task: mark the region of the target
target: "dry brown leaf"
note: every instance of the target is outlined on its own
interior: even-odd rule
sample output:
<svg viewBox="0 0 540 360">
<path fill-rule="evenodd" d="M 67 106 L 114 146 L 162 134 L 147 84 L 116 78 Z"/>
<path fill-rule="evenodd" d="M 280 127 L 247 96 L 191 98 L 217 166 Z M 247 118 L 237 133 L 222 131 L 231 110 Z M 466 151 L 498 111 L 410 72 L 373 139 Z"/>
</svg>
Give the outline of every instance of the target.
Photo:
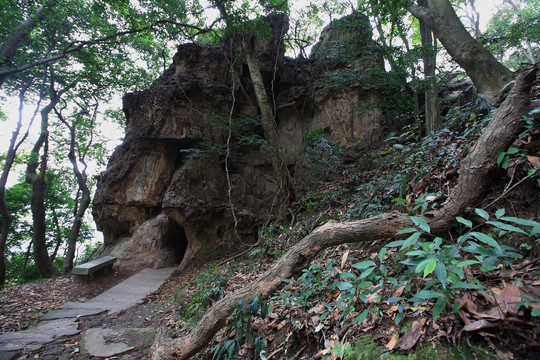
<svg viewBox="0 0 540 360">
<path fill-rule="evenodd" d="M 518 310 L 515 305 L 522 300 L 521 297 L 522 295 L 520 290 L 517 286 L 513 285 L 508 285 L 500 292 L 497 301 L 500 304 L 506 304 L 508 308 L 508 312 L 512 314 L 517 314 Z"/>
<path fill-rule="evenodd" d="M 350 254 L 350 249 L 347 249 L 344 253 L 342 257 L 341 264 L 341 269 L 343 269 L 345 265 L 348 258 L 349 252 Z"/>
<path fill-rule="evenodd" d="M 394 349 L 398 341 L 399 337 L 399 335 L 398 334 L 394 334 L 390 339 L 388 343 L 385 346 L 387 349 L 392 350 Z"/>
<path fill-rule="evenodd" d="M 469 295 L 465 295 L 455 300 L 461 305 L 461 309 L 463 309 L 470 312 L 477 312 L 478 310 L 477 305 L 467 296 Z"/>
<path fill-rule="evenodd" d="M 481 329 L 494 327 L 498 326 L 498 323 L 492 322 L 485 320 L 482 319 L 471 323 L 465 326 L 464 325 L 463 331 L 468 331 L 468 332 L 481 330 Z"/>
<path fill-rule="evenodd" d="M 529 162 L 534 166 L 540 166 L 540 157 L 528 155 L 526 155 Z"/>
<path fill-rule="evenodd" d="M 427 321 L 426 317 L 421 319 L 416 320 L 403 336 L 399 340 L 395 347 L 396 348 L 403 351 L 407 351 L 411 349 L 415 346 L 422 334 L 423 327 Z"/>
</svg>

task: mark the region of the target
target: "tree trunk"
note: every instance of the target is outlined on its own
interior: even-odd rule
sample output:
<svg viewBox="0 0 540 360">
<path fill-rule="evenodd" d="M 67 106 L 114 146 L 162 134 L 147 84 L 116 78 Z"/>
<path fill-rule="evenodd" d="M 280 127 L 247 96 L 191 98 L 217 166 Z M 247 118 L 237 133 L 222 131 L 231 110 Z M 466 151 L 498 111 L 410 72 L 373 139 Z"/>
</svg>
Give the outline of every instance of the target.
<svg viewBox="0 0 540 360">
<path fill-rule="evenodd" d="M 208 344 L 217 331 L 227 323 L 229 317 L 238 305 L 238 301 L 242 300 L 244 304 L 249 304 L 258 296 L 267 297 L 284 285 L 282 279 L 294 277 L 313 260 L 323 249 L 345 243 L 364 242 L 393 237 L 401 229 L 414 226 L 408 215 L 397 213 L 387 213 L 366 219 L 347 223 L 339 223 L 331 221 L 316 229 L 312 233 L 301 240 L 285 253 L 282 258 L 253 282 L 219 300 L 207 311 L 194 329 L 184 336 L 172 339 L 164 328 L 159 329 L 151 350 L 153 360 L 187 359 L 196 354 Z M 476 205 L 489 181 L 489 173 L 496 168 L 497 149 L 507 149 L 519 133 L 522 127 L 521 116 L 527 112 L 529 103 L 529 92 L 540 66 L 538 65 L 531 69 L 523 72 L 518 78 L 516 84 L 468 155 L 461 163 L 458 183 L 451 193 L 449 200 L 440 210 L 421 216 L 430 226 L 433 233 L 444 233 L 455 221 L 455 216 L 464 213 L 466 208 Z"/>
<path fill-rule="evenodd" d="M 37 9 L 35 14 L 33 14 L 27 19 L 18 25 L 7 37 L 0 46 L 0 70 L 5 70 L 11 65 L 15 57 L 17 51 L 21 45 L 28 37 L 33 28 L 35 28 L 38 22 L 42 20 L 45 14 L 46 6 L 42 5 Z M 0 88 L 1 88 L 5 79 L 5 76 L 0 76 Z"/>
<path fill-rule="evenodd" d="M 0 232 L 0 286 L 5 284 L 6 271 L 5 256 L 5 250 L 9 232 L 12 221 L 12 216 L 9 212 L 5 198 L 5 194 L 6 186 L 9 174 L 13 165 L 18 147 L 28 134 L 26 134 L 20 142 L 16 144 L 22 125 L 22 113 L 24 105 L 24 99 L 26 92 L 32 81 L 31 79 L 28 83 L 23 83 L 19 95 L 19 118 L 15 129 L 12 134 L 4 165 L 0 179 L 0 214 L 2 222 Z"/>
<path fill-rule="evenodd" d="M 426 23 L 433 31 L 453 59 L 463 68 L 474 84 L 478 92 L 484 94 L 487 99 L 491 100 L 495 98 L 504 85 L 511 81 L 513 77 L 513 73 L 496 60 L 494 56 L 477 42 L 469 33 L 463 25 L 453 9 L 449 0 L 429 0 L 427 7 L 414 4 L 410 5 L 407 9 L 414 16 Z"/>
<path fill-rule="evenodd" d="M 52 91 L 50 103 L 45 108 L 41 110 L 41 133 L 32 150 L 26 172 L 26 181 L 32 185 L 31 198 L 31 207 L 33 219 L 33 234 L 32 239 L 34 246 L 34 259 L 40 275 L 44 278 L 50 277 L 56 273 L 49 256 L 46 241 L 46 220 L 45 193 L 47 185 L 45 177 L 47 168 L 48 150 L 48 122 L 49 114 L 56 105 L 60 98 L 56 92 Z M 40 171 L 37 175 L 37 170 L 39 159 L 39 153 L 42 147 L 45 149 L 41 158 Z"/>
<path fill-rule="evenodd" d="M 87 185 L 87 177 L 84 169 L 80 171 L 75 153 L 75 128 L 76 124 L 69 125 L 61 118 L 62 121 L 67 125 L 70 130 L 70 150 L 68 154 L 68 158 L 72 164 L 75 175 L 77 179 L 78 185 L 82 193 L 81 202 L 76 212 L 74 221 L 73 221 L 68 242 L 68 247 L 63 266 L 63 272 L 68 274 L 72 270 L 74 261 L 77 241 L 80 231 L 84 215 L 90 204 L 91 200 L 90 195 L 90 191 Z M 80 117 L 83 114 L 79 114 Z"/>
<path fill-rule="evenodd" d="M 278 187 L 277 199 L 279 203 L 279 208 L 277 218 L 277 222 L 283 222 L 286 218 L 288 209 L 294 194 L 291 181 L 283 157 L 277 128 L 271 107 L 269 102 L 264 84 L 257 61 L 252 51 L 246 44 L 243 53 L 247 63 L 261 114 L 261 122 L 268 145 L 274 174 Z"/>
<path fill-rule="evenodd" d="M 432 38 L 432 31 L 425 22 L 419 19 L 422 45 L 423 49 L 423 56 L 424 74 L 426 83 L 425 100 L 425 121 L 426 135 L 430 135 L 440 128 L 442 123 L 440 113 L 438 94 L 438 88 L 436 74 L 436 50 L 435 46 L 437 40 Z M 427 0 L 420 0 L 418 4 L 425 5 Z"/>
</svg>

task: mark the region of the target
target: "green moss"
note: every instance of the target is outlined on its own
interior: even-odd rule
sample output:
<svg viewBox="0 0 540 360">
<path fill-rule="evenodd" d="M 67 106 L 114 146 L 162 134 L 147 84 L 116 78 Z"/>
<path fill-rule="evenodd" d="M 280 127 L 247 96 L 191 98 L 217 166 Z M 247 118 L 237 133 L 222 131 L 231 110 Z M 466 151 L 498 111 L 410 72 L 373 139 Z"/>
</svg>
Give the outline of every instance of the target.
<svg viewBox="0 0 540 360">
<path fill-rule="evenodd" d="M 462 345 L 457 347 L 442 346 L 435 349 L 431 343 L 424 342 L 418 345 L 411 354 L 405 355 L 397 353 L 391 353 L 385 348 L 376 343 L 371 335 L 366 335 L 358 340 L 354 345 L 348 347 L 344 352 L 343 360 L 375 360 L 379 359 L 396 360 L 434 360 L 432 359 L 449 360 L 476 359 L 481 360 L 494 360 L 498 358 L 481 347 L 470 348 Z"/>
</svg>

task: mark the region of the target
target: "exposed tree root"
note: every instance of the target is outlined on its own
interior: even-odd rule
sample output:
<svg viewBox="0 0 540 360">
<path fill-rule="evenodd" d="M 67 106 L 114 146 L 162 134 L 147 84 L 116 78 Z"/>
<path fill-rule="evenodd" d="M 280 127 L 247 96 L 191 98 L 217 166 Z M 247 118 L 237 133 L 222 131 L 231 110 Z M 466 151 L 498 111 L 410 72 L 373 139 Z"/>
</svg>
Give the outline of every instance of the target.
<svg viewBox="0 0 540 360">
<path fill-rule="evenodd" d="M 224 326 L 241 299 L 244 304 L 249 304 L 258 296 L 267 297 L 283 285 L 282 279 L 293 277 L 309 264 L 323 249 L 344 243 L 365 242 L 394 237 L 399 230 L 414 225 L 407 215 L 398 213 L 387 213 L 366 219 L 345 223 L 329 222 L 315 230 L 296 244 L 276 263 L 256 280 L 243 288 L 226 296 L 211 307 L 192 331 L 183 337 L 172 339 L 164 329 L 160 329 L 152 348 L 152 360 L 187 359 L 199 352 L 209 343 L 214 335 Z M 521 119 L 530 104 L 529 93 L 540 65 L 534 67 L 520 74 L 512 91 L 503 103 L 466 158 L 461 162 L 458 183 L 451 193 L 449 199 L 440 210 L 425 214 L 423 217 L 435 234 L 448 230 L 457 215 L 467 212 L 467 208 L 475 206 L 489 183 L 489 175 L 496 167 L 497 148 L 506 150 L 517 136 L 523 124 Z"/>
</svg>

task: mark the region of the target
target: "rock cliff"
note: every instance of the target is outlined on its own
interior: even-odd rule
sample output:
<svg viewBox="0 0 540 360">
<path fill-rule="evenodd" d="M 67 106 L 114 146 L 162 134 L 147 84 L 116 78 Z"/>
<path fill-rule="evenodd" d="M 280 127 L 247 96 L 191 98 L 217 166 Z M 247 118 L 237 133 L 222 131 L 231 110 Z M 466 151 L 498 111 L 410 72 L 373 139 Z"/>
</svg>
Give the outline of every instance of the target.
<svg viewBox="0 0 540 360">
<path fill-rule="evenodd" d="M 171 66 L 149 89 L 124 95 L 123 106 L 126 118 L 126 132 L 124 141 L 114 152 L 104 173 L 100 176 L 94 201 L 93 214 L 99 230 L 105 235 L 104 253 L 117 256 L 120 266 L 132 267 L 149 266 L 158 267 L 212 258 L 243 244 L 256 242 L 258 227 L 268 220 L 275 210 L 272 205 L 276 189 L 261 127 L 257 120 L 258 110 L 247 67 L 228 45 L 215 45 L 181 44 Z M 274 107 L 275 117 L 288 166 L 294 182 L 303 177 L 310 162 L 306 154 L 305 136 L 316 129 L 343 148 L 368 148 L 379 140 L 381 130 L 380 93 L 369 77 L 382 71 L 382 59 L 372 48 L 371 31 L 364 15 L 352 15 L 336 22 L 326 29 L 311 59 L 292 59 L 284 56 L 283 36 L 287 31 L 287 23 L 281 16 L 266 17 L 273 35 L 266 39 L 254 39 L 256 56 Z M 230 199 L 234 207 L 237 227 L 230 206 Z M 350 34 L 336 36 L 336 31 Z M 230 197 L 226 168 L 229 174 Z"/>
</svg>

